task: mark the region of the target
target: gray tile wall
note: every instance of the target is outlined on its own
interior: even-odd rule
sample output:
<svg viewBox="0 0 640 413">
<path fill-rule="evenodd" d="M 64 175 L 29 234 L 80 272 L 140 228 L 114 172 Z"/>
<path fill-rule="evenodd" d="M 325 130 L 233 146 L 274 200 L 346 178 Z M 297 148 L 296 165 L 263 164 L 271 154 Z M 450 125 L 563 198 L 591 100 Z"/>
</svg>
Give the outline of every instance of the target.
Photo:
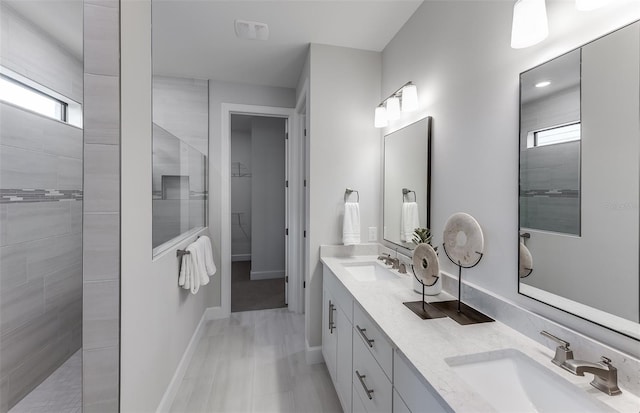
<svg viewBox="0 0 640 413">
<path fill-rule="evenodd" d="M 84 162 L 85 192 L 84 197 L 83 260 L 84 281 L 83 295 L 83 412 L 117 412 L 119 408 L 119 346 L 120 244 L 120 118 L 119 0 L 84 0 L 85 53 L 84 122 L 85 127 Z"/>
<path fill-rule="evenodd" d="M 82 184 L 83 130 L 4 103 L 0 103 L 0 412 L 5 412 L 38 385 L 81 346 L 82 328 Z M 0 6 L 0 58 L 2 65 L 78 102 L 82 102 L 82 61 L 50 39 L 3 2 Z"/>
<path fill-rule="evenodd" d="M 82 130 L 0 102 L 0 412 L 6 412 L 81 347 L 82 323 Z"/>
</svg>

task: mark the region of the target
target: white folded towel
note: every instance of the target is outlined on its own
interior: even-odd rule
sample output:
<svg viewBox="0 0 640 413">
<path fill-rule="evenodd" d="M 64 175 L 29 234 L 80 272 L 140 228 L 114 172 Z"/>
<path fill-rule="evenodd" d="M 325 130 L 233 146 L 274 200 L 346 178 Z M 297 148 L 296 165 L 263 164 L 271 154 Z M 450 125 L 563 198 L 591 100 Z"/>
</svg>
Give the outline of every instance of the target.
<svg viewBox="0 0 640 413">
<path fill-rule="evenodd" d="M 217 269 L 215 263 L 213 259 L 212 247 L 210 239 L 208 236 L 202 236 L 198 239 L 203 245 L 204 254 L 206 270 L 208 276 L 212 276 L 216 273 Z"/>
<path fill-rule="evenodd" d="M 418 205 L 416 202 L 404 202 L 402 206 L 401 223 L 401 241 L 410 242 L 412 241 L 415 229 L 420 227 Z"/>
<path fill-rule="evenodd" d="M 185 249 L 190 253 L 186 255 L 190 258 L 188 260 L 189 264 L 187 267 L 187 274 L 188 280 L 184 287 L 185 289 L 189 289 L 192 294 L 196 294 L 200 287 L 201 283 L 201 279 L 199 273 L 201 270 L 198 266 L 200 261 L 198 255 L 200 248 L 195 244 L 197 243 L 192 243 Z"/>
<path fill-rule="evenodd" d="M 193 257 L 195 261 L 196 275 L 199 279 L 200 285 L 201 286 L 207 285 L 209 282 L 209 278 L 206 267 L 205 260 L 206 253 L 205 250 L 205 243 L 199 239 L 195 243 L 195 248 L 197 252 Z"/>
<path fill-rule="evenodd" d="M 360 217 L 359 204 L 355 202 L 346 202 L 345 205 L 343 225 L 343 245 L 352 245 L 360 243 Z"/>
</svg>

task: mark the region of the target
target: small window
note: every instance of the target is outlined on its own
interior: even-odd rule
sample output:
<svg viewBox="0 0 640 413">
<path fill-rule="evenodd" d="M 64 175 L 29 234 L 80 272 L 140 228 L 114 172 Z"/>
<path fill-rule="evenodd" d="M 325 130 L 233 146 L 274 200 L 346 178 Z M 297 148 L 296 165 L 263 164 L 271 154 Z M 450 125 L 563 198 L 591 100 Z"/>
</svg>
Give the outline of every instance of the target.
<svg viewBox="0 0 640 413">
<path fill-rule="evenodd" d="M 533 147 L 544 146 L 563 143 L 581 140 L 581 123 L 574 123 L 572 124 L 563 125 L 528 133 L 528 147 Z"/>
<path fill-rule="evenodd" d="M 0 100 L 60 121 L 67 122 L 67 104 L 46 94 L 2 74 L 0 74 Z"/>
</svg>

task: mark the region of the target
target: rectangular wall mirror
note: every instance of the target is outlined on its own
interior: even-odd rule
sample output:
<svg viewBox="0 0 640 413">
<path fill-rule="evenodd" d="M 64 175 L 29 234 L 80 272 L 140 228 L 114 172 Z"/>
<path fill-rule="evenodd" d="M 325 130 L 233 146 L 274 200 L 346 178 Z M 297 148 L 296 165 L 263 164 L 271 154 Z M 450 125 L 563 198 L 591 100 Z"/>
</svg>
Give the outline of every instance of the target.
<svg viewBox="0 0 640 413">
<path fill-rule="evenodd" d="M 429 228 L 430 194 L 430 166 L 431 116 L 384 136 L 384 151 L 383 234 L 385 240 L 405 248 L 412 249 L 416 246 L 412 243 L 412 234 L 416 227 Z"/>
<path fill-rule="evenodd" d="M 520 79 L 520 122 L 519 261 L 520 293 L 616 331 L 627 336 L 640 340 L 639 214 L 640 140 L 640 22 L 636 22 L 521 74 Z"/>
</svg>

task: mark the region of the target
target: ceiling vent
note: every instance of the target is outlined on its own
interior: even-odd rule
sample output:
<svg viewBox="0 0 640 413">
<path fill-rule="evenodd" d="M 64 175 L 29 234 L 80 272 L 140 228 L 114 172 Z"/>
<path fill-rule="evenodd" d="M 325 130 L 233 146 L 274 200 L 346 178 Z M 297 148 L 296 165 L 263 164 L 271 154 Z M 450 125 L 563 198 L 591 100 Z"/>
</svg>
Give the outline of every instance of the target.
<svg viewBox="0 0 640 413">
<path fill-rule="evenodd" d="M 259 22 L 242 20 L 235 20 L 235 30 L 236 36 L 242 39 L 257 40 L 267 40 L 269 36 L 269 29 L 267 24 Z"/>
</svg>

